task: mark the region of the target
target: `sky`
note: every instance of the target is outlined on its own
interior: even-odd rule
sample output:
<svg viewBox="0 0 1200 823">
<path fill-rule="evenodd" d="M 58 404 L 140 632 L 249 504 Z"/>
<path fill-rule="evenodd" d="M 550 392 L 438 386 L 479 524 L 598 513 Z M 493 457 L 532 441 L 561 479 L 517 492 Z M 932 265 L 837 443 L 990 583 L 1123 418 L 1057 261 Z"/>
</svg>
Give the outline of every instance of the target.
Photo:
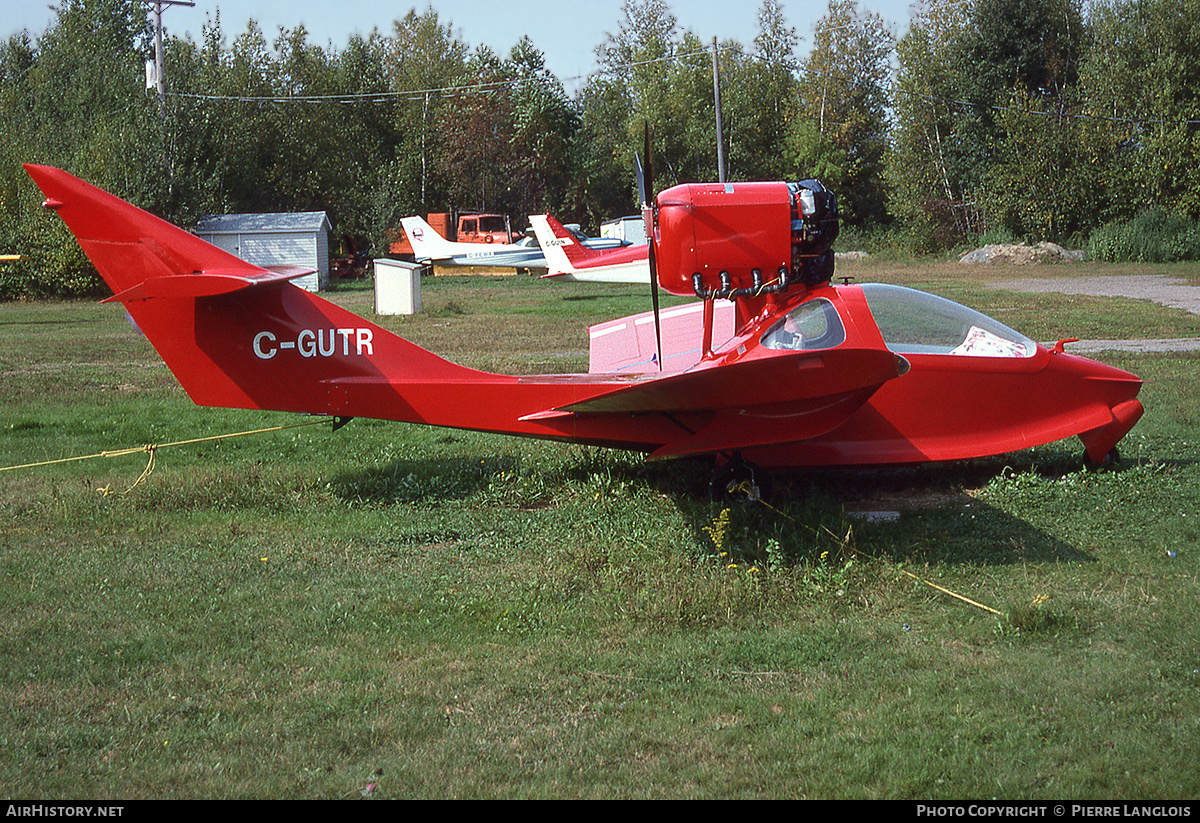
<svg viewBox="0 0 1200 823">
<path fill-rule="evenodd" d="M 203 24 L 219 16 L 228 43 L 254 19 L 271 42 L 279 27 L 291 29 L 303 23 L 313 44 L 343 49 L 352 34 L 368 35 L 373 29 L 389 33 L 393 20 L 403 17 L 409 9 L 435 8 L 442 23 L 451 25 L 456 35 L 470 47 L 485 45 L 502 57 L 525 34 L 545 56 L 548 68 L 572 91 L 596 68 L 595 48 L 606 40 L 606 34 L 620 30 L 623 0 L 589 0 L 569 5 L 561 0 L 431 0 L 412 4 L 366 0 L 195 0 L 195 6 L 169 6 L 163 14 L 167 36 L 188 36 L 198 42 Z M 706 44 L 714 38 L 736 40 L 749 47 L 757 33 L 757 12 L 762 0 L 668 0 L 681 31 L 691 30 Z M 0 22 L 4 38 L 26 29 L 36 40 L 57 16 L 49 0 L 12 2 Z M 827 9 L 827 0 L 781 0 L 786 20 L 801 39 L 797 54 L 803 57 L 812 47 L 814 26 Z M 913 0 L 859 0 L 859 11 L 874 12 L 890 23 L 898 36 L 904 33 Z"/>
</svg>

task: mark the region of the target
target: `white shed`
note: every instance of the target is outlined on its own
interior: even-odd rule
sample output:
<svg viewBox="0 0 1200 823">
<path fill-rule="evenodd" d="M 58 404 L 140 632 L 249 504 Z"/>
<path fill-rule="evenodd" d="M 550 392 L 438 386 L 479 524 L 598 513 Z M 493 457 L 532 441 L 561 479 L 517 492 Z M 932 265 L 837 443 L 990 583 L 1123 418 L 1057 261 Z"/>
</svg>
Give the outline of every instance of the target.
<svg viewBox="0 0 1200 823">
<path fill-rule="evenodd" d="M 329 275 L 329 235 L 331 225 L 325 212 L 294 213 L 235 214 L 206 216 L 198 222 L 196 234 L 204 240 L 249 262 L 260 266 L 283 265 L 301 265 L 318 271 L 314 274 L 291 281 L 310 292 L 327 288 Z"/>
<path fill-rule="evenodd" d="M 603 222 L 600 226 L 600 236 L 606 238 L 618 238 L 635 245 L 646 244 L 644 217 L 640 215 L 633 215 Z"/>
</svg>

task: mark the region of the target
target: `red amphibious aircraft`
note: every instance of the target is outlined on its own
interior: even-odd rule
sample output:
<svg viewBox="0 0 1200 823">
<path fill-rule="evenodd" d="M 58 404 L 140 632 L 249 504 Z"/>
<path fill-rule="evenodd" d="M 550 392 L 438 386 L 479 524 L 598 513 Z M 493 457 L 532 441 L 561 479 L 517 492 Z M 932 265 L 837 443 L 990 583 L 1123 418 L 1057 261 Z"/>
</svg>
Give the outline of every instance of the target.
<svg viewBox="0 0 1200 823">
<path fill-rule="evenodd" d="M 453 364 L 287 281 L 304 271 L 265 269 L 249 264 L 58 169 L 31 165 L 26 168 L 116 295 L 196 404 L 405 421 L 636 450 L 655 458 L 708 454 L 733 467 L 801 467 L 901 464 L 961 459 L 1007 452 L 1079 435 L 1091 463 L 1102 463 L 1141 415 L 1138 377 L 1064 351 L 1062 342 L 1050 349 L 966 307 L 912 289 L 880 284 L 830 286 L 833 241 L 838 228 L 835 198 L 817 182 L 682 185 L 666 190 L 646 206 L 651 225 L 650 272 L 668 293 L 698 295 L 699 303 L 602 324 L 591 329 L 592 361 L 588 374 L 521 376 L 490 374 Z"/>
</svg>

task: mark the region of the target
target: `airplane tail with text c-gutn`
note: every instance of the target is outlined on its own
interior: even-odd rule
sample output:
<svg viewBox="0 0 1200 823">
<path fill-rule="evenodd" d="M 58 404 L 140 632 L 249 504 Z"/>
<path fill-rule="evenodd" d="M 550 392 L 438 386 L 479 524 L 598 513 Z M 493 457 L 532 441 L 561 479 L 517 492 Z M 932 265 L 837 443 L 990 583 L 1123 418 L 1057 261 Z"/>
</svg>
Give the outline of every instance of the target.
<svg viewBox="0 0 1200 823">
<path fill-rule="evenodd" d="M 58 213 L 114 293 L 106 302 L 120 302 L 195 403 L 200 405 L 342 415 L 366 414 L 353 408 L 350 399 L 364 385 L 378 386 L 377 395 L 388 384 L 464 378 L 477 372 L 455 365 L 346 310 L 287 282 L 312 271 L 301 267 L 262 268 L 245 261 L 59 169 L 26 164 L 27 171 L 46 197 L 44 205 Z"/>
<path fill-rule="evenodd" d="M 552 274 L 569 274 L 578 271 L 578 266 L 597 259 L 599 253 L 582 245 L 556 218 L 549 214 L 529 216 L 530 223 L 548 264 L 548 271 Z"/>
<path fill-rule="evenodd" d="M 622 283 L 645 283 L 649 276 L 648 245 L 627 245 L 614 248 L 598 249 L 584 246 L 552 215 L 533 215 L 529 218 L 547 263 L 548 276 L 560 276 L 567 280 Z"/>
</svg>

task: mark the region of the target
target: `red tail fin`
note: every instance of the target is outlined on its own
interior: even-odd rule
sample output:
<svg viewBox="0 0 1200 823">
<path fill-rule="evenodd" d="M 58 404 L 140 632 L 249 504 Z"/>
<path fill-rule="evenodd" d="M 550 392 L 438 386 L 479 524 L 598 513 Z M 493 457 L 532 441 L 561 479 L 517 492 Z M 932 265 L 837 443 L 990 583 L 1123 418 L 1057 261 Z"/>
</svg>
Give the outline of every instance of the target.
<svg viewBox="0 0 1200 823">
<path fill-rule="evenodd" d="M 39 166 L 25 166 L 46 197 L 46 205 L 59 213 L 96 267 L 143 332 L 196 404 L 405 419 L 406 405 L 392 386 L 407 380 L 447 380 L 477 374 L 426 351 L 336 305 L 285 282 L 306 270 L 269 271 L 244 261 L 61 170 Z"/>
<path fill-rule="evenodd" d="M 46 196 L 44 205 L 58 212 L 108 285 L 118 294 L 135 287 L 152 278 L 215 271 L 261 276 L 267 272 L 205 242 L 134 206 L 59 169 L 28 164 L 24 167 Z M 157 238 L 171 236 L 171 249 L 164 248 Z"/>
<path fill-rule="evenodd" d="M 554 238 L 553 246 L 560 248 L 573 267 L 592 265 L 598 263 L 604 255 L 602 251 L 591 249 L 578 242 L 570 232 L 552 215 L 547 213 L 544 218 L 548 234 Z M 538 228 L 535 223 L 535 236 L 541 241 L 545 234 L 538 232 Z M 544 251 L 547 244 L 542 243 Z"/>
<path fill-rule="evenodd" d="M 571 279 L 610 282 L 646 282 L 649 275 L 647 245 L 627 246 L 604 249 L 594 249 L 583 246 L 551 214 L 541 215 L 530 215 L 529 219 L 545 256 L 550 274 L 567 274 Z"/>
</svg>

